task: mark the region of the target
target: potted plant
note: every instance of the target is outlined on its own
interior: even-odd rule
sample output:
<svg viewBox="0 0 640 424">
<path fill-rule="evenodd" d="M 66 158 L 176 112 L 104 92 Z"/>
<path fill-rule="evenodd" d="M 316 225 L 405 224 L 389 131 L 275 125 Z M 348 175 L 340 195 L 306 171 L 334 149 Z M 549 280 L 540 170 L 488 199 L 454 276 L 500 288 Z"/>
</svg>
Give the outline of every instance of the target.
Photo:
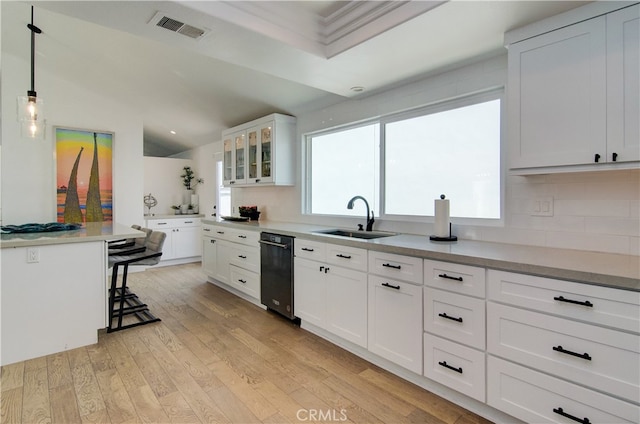
<svg viewBox="0 0 640 424">
<path fill-rule="evenodd" d="M 181 213 L 180 210 L 180 205 L 172 205 L 171 208 L 172 209 L 174 210 L 174 214 L 179 215 Z"/>
<path fill-rule="evenodd" d="M 193 193 L 193 188 L 199 184 L 204 184 L 204 179 L 200 178 L 196 178 L 195 174 L 190 166 L 186 166 L 182 169 L 182 173 L 180 176 L 182 179 L 182 185 L 184 185 L 185 190 L 182 195 L 182 203 L 188 204 L 191 203 L 191 196 Z"/>
</svg>

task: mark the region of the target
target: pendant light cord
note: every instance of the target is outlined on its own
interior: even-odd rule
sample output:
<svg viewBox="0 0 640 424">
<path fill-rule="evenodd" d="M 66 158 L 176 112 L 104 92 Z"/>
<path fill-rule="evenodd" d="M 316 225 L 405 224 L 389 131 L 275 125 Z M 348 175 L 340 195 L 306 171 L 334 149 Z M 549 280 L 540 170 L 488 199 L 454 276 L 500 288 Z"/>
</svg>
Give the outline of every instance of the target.
<svg viewBox="0 0 640 424">
<path fill-rule="evenodd" d="M 34 8 L 35 7 L 31 6 L 31 24 L 27 24 L 27 26 L 31 31 L 31 90 L 27 95 L 34 97 L 36 96 L 35 87 L 35 35 L 42 32 L 38 27 L 33 24 L 34 18 Z"/>
</svg>

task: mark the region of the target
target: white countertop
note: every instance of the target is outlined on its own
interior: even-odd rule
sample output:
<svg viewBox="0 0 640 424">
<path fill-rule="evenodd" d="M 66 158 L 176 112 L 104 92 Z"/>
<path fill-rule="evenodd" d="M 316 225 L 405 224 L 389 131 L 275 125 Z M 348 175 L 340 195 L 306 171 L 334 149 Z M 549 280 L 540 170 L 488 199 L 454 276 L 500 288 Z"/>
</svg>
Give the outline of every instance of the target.
<svg viewBox="0 0 640 424">
<path fill-rule="evenodd" d="M 311 240 L 321 241 L 398 254 L 485 267 L 489 268 L 614 287 L 629 290 L 640 291 L 640 257 L 636 256 L 575 250 L 468 240 L 459 240 L 455 242 L 433 242 L 426 236 L 405 234 L 369 240 L 317 234 L 312 231 L 333 228 L 320 225 L 288 223 L 268 221 L 249 222 L 245 223 L 203 219 L 203 224 L 213 224 L 259 231 L 270 231 Z"/>
<path fill-rule="evenodd" d="M 67 231 L 32 233 L 24 233 L 2 234 L 0 238 L 0 248 L 9 248 L 60 244 L 112 240 L 144 236 L 145 233 L 134 229 L 129 226 L 111 222 L 92 222 L 83 224 L 80 229 Z"/>
<path fill-rule="evenodd" d="M 144 219 L 147 220 L 169 219 L 192 218 L 202 218 L 206 215 L 202 214 L 159 214 L 157 215 L 153 214 L 151 215 L 144 215 Z"/>
</svg>

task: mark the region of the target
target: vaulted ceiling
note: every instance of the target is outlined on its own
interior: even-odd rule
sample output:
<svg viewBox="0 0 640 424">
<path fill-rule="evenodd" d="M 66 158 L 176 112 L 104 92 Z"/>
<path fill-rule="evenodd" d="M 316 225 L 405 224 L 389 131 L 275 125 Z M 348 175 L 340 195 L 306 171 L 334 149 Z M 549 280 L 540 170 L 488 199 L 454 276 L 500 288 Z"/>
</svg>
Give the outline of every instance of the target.
<svg viewBox="0 0 640 424">
<path fill-rule="evenodd" d="M 503 52 L 503 32 L 579 6 L 586 2 L 566 1 L 413 1 L 69 1 L 1 2 L 2 14 L 6 11 L 25 16 L 21 22 L 3 20 L 2 35 L 27 34 L 23 27 L 30 19 L 28 5 L 36 6 L 36 23 L 44 32 L 38 39 L 38 48 L 42 57 L 38 66 L 46 66 L 66 78 L 96 87 L 128 104 L 136 106 L 143 114 L 145 155 L 166 156 L 218 140 L 222 130 L 273 112 L 295 115 L 359 96 L 364 96 L 438 72 L 456 65 Z"/>
</svg>

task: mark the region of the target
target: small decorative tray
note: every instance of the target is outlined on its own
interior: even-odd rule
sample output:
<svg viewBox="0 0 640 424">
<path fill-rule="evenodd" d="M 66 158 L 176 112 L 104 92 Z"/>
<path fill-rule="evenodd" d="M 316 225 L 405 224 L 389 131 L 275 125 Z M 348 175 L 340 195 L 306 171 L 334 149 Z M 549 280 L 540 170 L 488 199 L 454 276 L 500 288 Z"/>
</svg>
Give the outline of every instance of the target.
<svg viewBox="0 0 640 424">
<path fill-rule="evenodd" d="M 227 216 L 222 216 L 220 217 L 224 220 L 231 221 L 237 221 L 242 222 L 249 221 L 249 217 L 228 216 Z"/>
</svg>

